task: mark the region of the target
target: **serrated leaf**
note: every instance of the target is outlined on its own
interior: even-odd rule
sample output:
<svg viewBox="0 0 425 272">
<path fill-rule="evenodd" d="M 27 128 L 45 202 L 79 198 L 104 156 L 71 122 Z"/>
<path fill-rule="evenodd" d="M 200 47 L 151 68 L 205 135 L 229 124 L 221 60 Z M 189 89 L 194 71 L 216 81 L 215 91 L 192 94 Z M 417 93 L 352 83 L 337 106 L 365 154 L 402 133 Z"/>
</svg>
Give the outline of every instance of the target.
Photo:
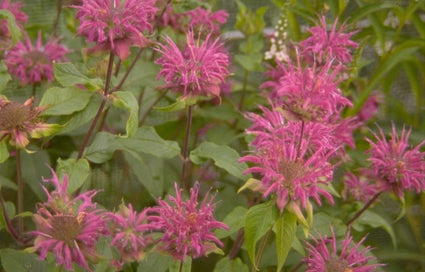
<svg viewBox="0 0 425 272">
<path fill-rule="evenodd" d="M 8 159 L 9 157 L 9 152 L 7 147 L 6 140 L 5 142 L 4 140 L 0 142 L 0 163 L 2 163 Z"/>
<path fill-rule="evenodd" d="M 390 222 L 389 222 L 380 215 L 374 212 L 367 210 L 356 220 L 355 224 L 361 224 L 370 226 L 374 228 L 381 227 L 389 234 L 392 240 L 393 245 L 395 248 L 397 244 L 397 240 L 395 234 L 395 233 Z"/>
<path fill-rule="evenodd" d="M 272 207 L 273 203 L 269 202 L 253 206 L 248 210 L 245 221 L 245 230 L 244 235 L 245 239 L 245 243 L 250 259 L 254 267 L 257 269 L 257 264 L 255 263 L 256 255 L 255 253 L 256 249 L 256 244 L 259 239 L 268 231 L 269 231 L 274 222 L 273 221 L 273 214 Z"/>
<path fill-rule="evenodd" d="M 236 206 L 231 212 L 227 214 L 223 221 L 229 228 L 229 230 L 217 229 L 216 234 L 217 238 L 221 239 L 229 236 L 238 231 L 239 229 L 244 227 L 246 216 L 248 209 L 245 209 L 247 208 L 240 206 Z"/>
<path fill-rule="evenodd" d="M 114 106 L 118 107 L 119 108 L 123 108 L 129 111 L 129 116 L 126 123 L 126 127 L 127 137 L 132 137 L 136 132 L 138 127 L 139 117 L 138 118 L 139 106 L 137 100 L 134 95 L 133 93 L 125 91 L 118 91 L 113 93 L 114 97 L 113 102 Z"/>
<path fill-rule="evenodd" d="M 276 272 L 280 272 L 286 260 L 288 254 L 291 248 L 296 236 L 297 224 L 297 217 L 292 213 L 288 212 L 284 212 L 277 220 L 275 224 L 276 230 L 276 248 L 278 263 Z"/>
<path fill-rule="evenodd" d="M 165 272 L 173 261 L 173 257 L 168 255 L 164 255 L 156 252 L 153 252 L 145 257 L 139 264 L 137 270 L 137 272 L 155 271 L 156 272 Z"/>
<path fill-rule="evenodd" d="M 214 272 L 248 272 L 249 270 L 248 266 L 242 262 L 239 258 L 232 259 L 232 260 L 228 257 L 224 257 L 226 258 L 222 258 L 219 262 L 218 261 L 214 269 Z"/>
<path fill-rule="evenodd" d="M 98 79 L 99 78 L 92 79 L 86 76 L 79 71 L 73 64 L 68 62 L 69 63 L 54 63 L 54 72 L 55 78 L 61 85 L 65 87 L 69 87 L 73 86 L 77 84 L 81 84 L 88 88 L 88 90 L 93 91 L 97 91 L 102 88 L 103 84 L 102 80 Z"/>
<path fill-rule="evenodd" d="M 68 188 L 67 191 L 71 194 L 81 187 L 90 175 L 90 167 L 88 161 L 85 159 L 80 159 L 77 161 L 71 158 L 66 160 L 59 159 L 58 160 L 57 175 L 62 179 L 65 173 L 69 178 Z"/>
<path fill-rule="evenodd" d="M 190 158 L 192 162 L 196 164 L 200 164 L 206 160 L 211 159 L 214 161 L 215 165 L 225 170 L 232 175 L 238 178 L 243 179 L 243 172 L 247 169 L 247 165 L 244 163 L 239 163 L 239 154 L 233 149 L 228 146 L 220 145 L 210 142 L 202 142 L 200 145 L 190 152 Z"/>
<path fill-rule="evenodd" d="M 54 87 L 46 90 L 42 97 L 39 105 L 48 107 L 42 113 L 42 115 L 66 115 L 71 114 L 75 112 L 83 110 L 88 104 L 93 93 L 81 89 L 77 87 L 70 87 L 64 88 Z"/>
<path fill-rule="evenodd" d="M 37 254 L 29 253 L 24 251 L 20 251 L 12 249 L 2 249 L 0 252 L 1 261 L 5 272 L 20 272 L 43 271 L 48 271 L 46 263 L 40 260 Z"/>
<path fill-rule="evenodd" d="M 111 159 L 114 152 L 118 149 L 120 149 L 120 145 L 118 141 L 118 136 L 107 132 L 98 132 L 95 136 L 91 145 L 86 148 L 84 155 L 85 158 L 90 161 L 96 163 L 103 163 Z"/>
</svg>

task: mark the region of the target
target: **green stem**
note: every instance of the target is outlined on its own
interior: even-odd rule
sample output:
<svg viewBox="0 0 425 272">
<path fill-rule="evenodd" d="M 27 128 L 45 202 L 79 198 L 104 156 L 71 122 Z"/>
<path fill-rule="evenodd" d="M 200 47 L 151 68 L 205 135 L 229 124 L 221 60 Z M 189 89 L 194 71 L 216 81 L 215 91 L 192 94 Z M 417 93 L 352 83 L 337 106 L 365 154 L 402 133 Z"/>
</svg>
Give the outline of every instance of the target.
<svg viewBox="0 0 425 272">
<path fill-rule="evenodd" d="M 357 212 L 346 224 L 347 227 L 350 228 L 352 223 L 357 219 L 373 204 L 378 198 L 382 192 L 383 191 L 376 193 L 365 205 L 362 209 Z"/>
<path fill-rule="evenodd" d="M 32 96 L 34 99 L 35 101 L 36 91 L 36 83 L 33 83 L 32 88 Z"/>
<path fill-rule="evenodd" d="M 244 69 L 244 74 L 243 83 L 242 92 L 240 100 L 238 107 L 239 111 L 242 111 L 243 107 L 244 100 L 245 98 L 247 85 L 248 77 L 248 70 Z"/>
<path fill-rule="evenodd" d="M 98 110 L 94 118 L 87 134 L 83 141 L 83 143 L 80 148 L 77 158 L 77 160 L 81 158 L 82 158 L 84 151 L 87 146 L 90 139 L 95 129 L 97 123 L 101 115 L 106 104 L 108 98 L 107 98 L 109 91 L 109 87 L 111 79 L 113 67 L 114 55 L 112 51 L 110 53 L 108 67 L 106 78 L 105 86 L 104 87 L 103 98 Z"/>
<path fill-rule="evenodd" d="M 20 241 L 19 235 L 18 234 L 11 223 L 11 222 L 7 213 L 4 201 L 3 197 L 0 191 L 0 204 L 5 222 L 6 224 L 6 226 L 9 232 L 16 241 Z"/>
<path fill-rule="evenodd" d="M 17 170 L 16 168 L 17 174 L 17 185 L 18 189 L 17 196 L 17 208 L 18 214 L 19 214 L 23 213 L 24 209 L 24 194 L 23 196 L 24 189 L 24 185 L 22 175 L 22 170 L 21 159 L 20 150 L 17 148 L 15 152 L 16 164 Z M 18 231 L 20 235 L 22 235 L 24 231 L 23 217 L 19 216 L 18 219 Z"/>
<path fill-rule="evenodd" d="M 167 91 L 163 91 L 155 101 L 154 101 L 143 115 L 139 123 L 139 126 L 142 126 L 144 123 L 148 115 L 152 110 L 155 105 L 166 95 Z"/>
<path fill-rule="evenodd" d="M 179 272 L 182 272 L 184 263 L 182 262 L 184 261 L 180 260 Z"/>
<path fill-rule="evenodd" d="M 261 242 L 260 247 L 257 253 L 257 256 L 256 256 L 254 265 L 251 271 L 254 272 L 258 271 L 257 270 L 256 266 L 259 265 L 259 264 L 261 260 L 266 246 L 272 231 L 272 228 L 270 228 L 267 232 L 263 238 Z"/>
<path fill-rule="evenodd" d="M 56 34 L 58 26 L 61 13 L 62 9 L 62 1 L 64 0 L 58 0 L 57 7 L 57 12 L 55 20 L 53 26 L 52 35 L 55 36 L 56 36 Z"/>
<path fill-rule="evenodd" d="M 184 179 L 185 181 L 185 173 L 190 163 L 188 156 L 189 154 L 189 142 L 192 119 L 192 115 L 193 107 L 192 105 L 188 107 L 187 118 L 186 133 L 184 141 L 183 154 L 183 161 L 181 174 L 180 183 L 180 187 L 183 188 L 185 184 Z M 189 181 L 186 185 L 190 187 Z"/>
</svg>

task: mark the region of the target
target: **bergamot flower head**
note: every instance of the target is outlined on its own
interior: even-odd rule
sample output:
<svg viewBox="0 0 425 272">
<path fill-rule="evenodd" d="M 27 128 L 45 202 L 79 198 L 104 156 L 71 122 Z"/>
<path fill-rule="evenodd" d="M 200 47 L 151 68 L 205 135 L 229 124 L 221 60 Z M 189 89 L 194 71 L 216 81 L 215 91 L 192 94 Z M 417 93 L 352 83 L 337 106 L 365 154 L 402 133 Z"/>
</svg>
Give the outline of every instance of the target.
<svg viewBox="0 0 425 272">
<path fill-rule="evenodd" d="M 53 70 L 53 63 L 67 60 L 65 56 L 69 51 L 65 46 L 59 44 L 59 39 L 50 39 L 46 44 L 42 44 L 41 32 L 39 32 L 35 47 L 32 43 L 29 37 L 25 34 L 25 42 L 18 42 L 5 56 L 5 63 L 8 69 L 9 73 L 19 80 L 22 85 L 33 84 L 39 83 L 43 81 L 53 81 L 54 77 Z"/>
<path fill-rule="evenodd" d="M 152 32 L 152 26 L 157 8 L 154 6 L 155 0 L 83 0 L 81 5 L 77 5 L 71 6 L 78 9 L 76 16 L 80 21 L 80 25 L 78 29 L 78 34 L 86 36 L 89 41 L 97 43 L 97 45 L 89 49 L 89 52 L 104 51 L 111 51 L 122 60 L 126 59 L 130 54 L 129 46 L 144 47 L 150 44 L 149 40 L 145 36 L 147 32 Z"/>
<path fill-rule="evenodd" d="M 169 253 L 177 260 L 184 261 L 188 255 L 193 258 L 201 257 L 218 250 L 217 246 L 223 246 L 223 243 L 217 238 L 213 232 L 214 229 L 228 229 L 228 226 L 223 223 L 216 220 L 213 215 L 215 206 L 213 203 L 214 197 L 210 197 L 208 192 L 200 204 L 198 201 L 200 185 L 197 182 L 190 190 L 190 198 L 186 200 L 182 200 L 182 190 L 175 185 L 176 197 L 169 196 L 169 203 L 164 200 L 159 200 L 159 206 L 151 208 L 153 214 L 148 217 L 153 229 L 162 232 L 162 236 L 159 239 L 157 249 Z"/>
</svg>

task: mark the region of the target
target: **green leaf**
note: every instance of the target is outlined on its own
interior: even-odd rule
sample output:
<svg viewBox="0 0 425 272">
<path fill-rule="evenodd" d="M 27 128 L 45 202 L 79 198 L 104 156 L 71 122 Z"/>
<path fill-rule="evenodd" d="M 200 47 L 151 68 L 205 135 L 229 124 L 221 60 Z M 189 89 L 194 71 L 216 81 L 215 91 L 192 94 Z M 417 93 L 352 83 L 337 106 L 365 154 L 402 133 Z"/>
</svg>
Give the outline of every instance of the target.
<svg viewBox="0 0 425 272">
<path fill-rule="evenodd" d="M 64 88 L 54 87 L 46 90 L 42 97 L 40 102 L 40 106 L 47 106 L 47 109 L 42 112 L 42 115 L 66 115 L 71 114 L 75 112 L 83 110 L 88 104 L 93 93 L 81 89 L 77 87 L 70 87 Z"/>
<path fill-rule="evenodd" d="M 126 123 L 126 127 L 127 137 L 132 137 L 136 132 L 138 127 L 139 117 L 138 118 L 139 106 L 137 100 L 134 95 L 133 93 L 126 91 L 118 91 L 113 93 L 114 97 L 113 102 L 114 106 L 118 107 L 119 108 L 123 108 L 129 111 L 129 115 L 128 119 Z"/>
<path fill-rule="evenodd" d="M 167 270 L 169 266 L 173 261 L 173 257 L 168 255 L 164 255 L 156 252 L 153 252 L 145 257 L 139 264 L 137 270 L 137 272 L 145 272 L 149 271 L 162 272 L 168 271 Z"/>
<path fill-rule="evenodd" d="M 390 222 L 389 222 L 380 215 L 374 212 L 367 210 L 356 220 L 354 227 L 355 227 L 356 224 L 361 224 L 370 226 L 373 228 L 382 227 L 390 236 L 392 240 L 393 245 L 395 248 L 397 244 L 397 240 L 395 234 L 395 233 Z"/>
<path fill-rule="evenodd" d="M 11 80 L 11 77 L 7 71 L 5 64 L 3 59 L 0 63 L 0 93 L 5 90 L 6 87 L 8 82 Z"/>
<path fill-rule="evenodd" d="M 7 21 L 8 27 L 10 32 L 12 43 L 9 47 L 13 47 L 19 40 L 22 32 L 16 23 L 15 16 L 8 10 L 4 9 L 0 9 L 0 18 L 5 18 Z"/>
<path fill-rule="evenodd" d="M 278 263 L 276 272 L 280 272 L 286 260 L 288 254 L 291 248 L 296 236 L 297 224 L 297 218 L 295 214 L 288 212 L 284 212 L 277 220 L 275 224 L 276 228 L 276 248 Z"/>
<path fill-rule="evenodd" d="M 13 203 L 11 202 L 4 202 L 5 210 L 9 219 L 13 218 L 15 215 L 15 207 Z M 0 229 L 4 229 L 3 228 L 9 233 L 10 233 L 10 230 L 7 225 L 6 222 L 5 215 L 4 217 L 3 209 L 0 208 Z"/>
<path fill-rule="evenodd" d="M 118 141 L 118 136 L 112 134 L 107 132 L 98 132 L 95 136 L 91 145 L 87 147 L 84 153 L 84 157 L 88 160 L 95 163 L 103 163 L 111 159 L 114 152 L 121 147 Z"/>
<path fill-rule="evenodd" d="M 246 216 L 248 210 L 244 207 L 240 206 L 236 206 L 231 212 L 227 214 L 223 221 L 230 229 L 228 231 L 226 230 L 220 229 L 216 231 L 216 236 L 220 239 L 227 237 L 238 231 L 239 229 L 244 227 Z"/>
<path fill-rule="evenodd" d="M 183 266 L 181 270 L 179 269 L 181 264 L 180 261 L 176 261 L 172 262 L 169 266 L 169 272 L 191 272 L 191 268 L 192 260 L 190 257 L 186 257 L 186 259 L 184 262 Z"/>
<path fill-rule="evenodd" d="M 374 1 L 369 4 L 363 6 L 357 9 L 349 16 L 348 23 L 352 24 L 369 15 L 375 13 L 373 12 L 381 11 L 384 9 L 388 9 L 399 8 L 399 4 L 393 1 Z"/>
<path fill-rule="evenodd" d="M 183 110 L 186 108 L 186 101 L 184 100 L 178 99 L 175 103 L 162 107 L 152 107 L 156 110 L 163 112 L 173 112 Z"/>
<path fill-rule="evenodd" d="M 40 260 L 37 254 L 29 253 L 24 251 L 20 251 L 12 249 L 2 249 L 0 252 L 1 261 L 5 272 L 20 272 L 43 271 L 48 271 L 46 263 Z"/>
<path fill-rule="evenodd" d="M 15 190 L 17 190 L 17 186 L 15 182 L 14 182 L 8 178 L 4 177 L 5 176 L 0 175 L 0 191 L 1 189 L 1 188 L 5 187 Z"/>
<path fill-rule="evenodd" d="M 21 158 L 23 167 L 22 176 L 25 182 L 32 190 L 35 194 L 40 200 L 45 199 L 45 193 L 42 189 L 40 185 L 43 177 L 51 177 L 50 169 L 46 166 L 50 164 L 50 159 L 47 151 L 43 150 L 38 150 L 37 152 L 30 154 L 25 152 L 21 152 Z"/>
<path fill-rule="evenodd" d="M 57 81 L 65 87 L 69 87 L 73 86 L 77 84 L 82 84 L 91 91 L 97 91 L 102 88 L 103 84 L 102 80 L 97 78 L 93 79 L 89 78 L 83 74 L 71 63 L 54 63 L 54 74 Z"/>
<path fill-rule="evenodd" d="M 63 175 L 67 174 L 69 178 L 68 188 L 67 191 L 71 194 L 81 187 L 90 175 L 90 167 L 88 161 L 84 159 L 80 159 L 77 161 L 71 158 L 66 160 L 63 160 L 59 158 L 58 161 L 57 173 L 59 178 L 63 179 Z"/>
<path fill-rule="evenodd" d="M 239 64 L 240 64 L 242 68 L 248 71 L 261 71 L 262 67 L 261 63 L 262 61 L 263 55 L 259 53 L 253 53 L 246 55 L 238 54 L 234 56 L 235 61 Z"/>
<path fill-rule="evenodd" d="M 273 211 L 272 207 L 275 203 L 269 202 L 253 206 L 248 211 L 246 215 L 245 224 L 245 230 L 244 235 L 245 239 L 245 243 L 250 259 L 255 268 L 257 268 L 257 264 L 255 262 L 255 258 L 256 244 L 259 239 L 268 231 L 273 224 Z"/>
<path fill-rule="evenodd" d="M 236 22 L 235 27 L 242 32 L 247 35 L 251 35 L 259 33 L 264 29 L 265 23 L 263 17 L 266 11 L 267 11 L 267 7 L 261 7 L 254 12 L 246 7 L 246 5 L 242 1 L 238 0 L 236 1 L 239 10 L 236 18 Z"/>
<path fill-rule="evenodd" d="M 162 196 L 164 188 L 164 182 L 161 176 L 161 172 L 163 168 L 162 160 L 154 157 L 151 157 L 148 159 L 141 155 L 134 152 L 130 152 L 126 151 L 128 152 L 124 152 L 125 158 L 131 169 L 137 178 L 137 179 L 147 190 L 153 198 L 153 199 L 157 199 L 158 197 Z"/>
<path fill-rule="evenodd" d="M 193 163 L 199 164 L 203 163 L 207 159 L 211 159 L 214 161 L 215 165 L 225 170 L 232 175 L 238 178 L 243 179 L 244 177 L 243 172 L 247 169 L 247 165 L 244 163 L 239 163 L 239 154 L 233 149 L 228 146 L 222 145 L 218 145 L 214 143 L 210 142 L 202 142 L 200 145 L 190 152 L 190 158 Z"/>
<path fill-rule="evenodd" d="M 0 142 L 0 163 L 2 163 L 8 159 L 9 157 L 9 152 L 7 147 L 6 140 L 5 142 L 4 140 Z"/>
<path fill-rule="evenodd" d="M 239 258 L 232 259 L 232 260 L 228 257 L 224 257 L 218 262 L 217 263 L 214 269 L 214 272 L 248 272 L 249 270 L 248 266 L 242 262 Z"/>
</svg>

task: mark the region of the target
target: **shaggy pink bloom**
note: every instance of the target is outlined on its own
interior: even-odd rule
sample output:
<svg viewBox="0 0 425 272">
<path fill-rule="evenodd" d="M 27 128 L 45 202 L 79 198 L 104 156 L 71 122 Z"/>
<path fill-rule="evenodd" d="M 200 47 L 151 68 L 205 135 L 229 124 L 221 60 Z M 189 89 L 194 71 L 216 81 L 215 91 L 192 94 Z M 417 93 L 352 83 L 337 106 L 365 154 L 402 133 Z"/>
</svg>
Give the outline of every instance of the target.
<svg viewBox="0 0 425 272">
<path fill-rule="evenodd" d="M 145 249 L 152 241 L 152 237 L 146 233 L 151 230 L 151 228 L 147 221 L 147 210 L 146 209 L 140 213 L 135 212 L 131 204 L 127 207 L 122 204 L 117 213 L 110 213 L 111 223 L 111 235 L 115 238 L 111 241 L 111 245 L 117 248 L 121 255 L 123 262 L 134 261 L 139 261 L 143 258 Z"/>
<path fill-rule="evenodd" d="M 36 225 L 36 230 L 31 233 L 36 236 L 34 243 L 34 249 L 40 252 L 40 259 L 45 259 L 49 251 L 56 257 L 57 264 L 64 266 L 68 270 L 72 270 L 72 263 L 74 262 L 86 270 L 91 271 L 87 260 L 94 261 L 100 257 L 97 255 L 95 245 L 100 236 L 108 234 L 106 227 L 105 220 L 100 210 L 96 210 L 96 204 L 92 203 L 92 199 L 96 193 L 95 191 L 89 191 L 82 194 L 75 198 L 67 193 L 68 178 L 65 174 L 62 184 L 52 169 L 52 179 L 42 181 L 52 183 L 56 187 L 54 191 L 50 192 L 43 186 L 48 198 L 46 202 L 38 206 L 37 213 L 33 214 L 33 219 Z"/>
<path fill-rule="evenodd" d="M 213 41 L 210 40 L 211 36 L 209 34 L 204 41 L 196 40 L 195 42 L 193 32 L 187 33 L 187 42 L 186 47 L 182 52 L 177 46 L 170 37 L 166 37 L 167 45 L 160 44 L 156 50 L 163 55 L 155 63 L 162 65 L 162 69 L 158 75 L 158 78 L 163 77 L 173 91 L 182 94 L 182 98 L 201 96 L 199 95 L 208 96 L 212 95 L 218 97 L 220 96 L 220 86 L 229 74 L 228 67 L 230 62 L 229 57 L 223 48 L 223 45 L 218 38 Z"/>
<path fill-rule="evenodd" d="M 360 110 L 357 115 L 358 119 L 362 124 L 366 123 L 378 113 L 379 109 L 379 105 L 383 103 L 384 97 L 378 93 L 377 92 L 373 92 L 368 98 L 363 105 L 363 106 Z"/>
<path fill-rule="evenodd" d="M 253 189 L 262 192 L 264 197 L 271 195 L 276 195 L 276 199 L 277 205 L 281 211 L 289 204 L 296 207 L 305 209 L 311 207 L 310 198 L 312 198 L 321 206 L 320 195 L 324 196 L 329 202 L 333 204 L 333 198 L 328 192 L 320 187 L 320 184 L 327 185 L 332 181 L 333 169 L 334 167 L 326 160 L 335 152 L 336 148 L 330 149 L 323 145 L 317 148 L 317 150 L 312 150 L 310 141 L 303 139 L 300 144 L 299 139 L 301 128 L 298 121 L 297 123 L 289 122 L 287 126 L 299 126 L 294 128 L 287 128 L 288 131 L 297 130 L 296 136 L 280 131 L 278 126 L 273 133 L 273 131 L 266 133 L 261 130 L 249 130 L 246 132 L 258 135 L 254 142 L 255 150 L 253 154 L 242 157 L 239 162 L 250 162 L 255 165 L 247 169 L 244 173 L 259 173 L 262 182 Z"/>
<path fill-rule="evenodd" d="M 196 9 L 186 12 L 185 15 L 190 17 L 188 25 L 189 29 L 191 29 L 196 33 L 213 33 L 213 35 L 219 34 L 221 25 L 225 24 L 229 15 L 225 10 L 220 10 L 212 13 L 210 10 L 205 9 L 201 7 L 196 8 Z"/>
<path fill-rule="evenodd" d="M 130 53 L 129 46 L 145 47 L 150 43 L 143 33 L 147 31 L 152 32 L 152 25 L 157 9 L 154 5 L 155 0 L 83 0 L 82 5 L 74 5 L 73 7 L 79 10 L 75 16 L 81 21 L 78 31 L 79 35 L 86 36 L 90 42 L 97 42 L 96 46 L 89 49 L 89 52 L 102 51 L 111 51 L 122 60 L 126 59 Z"/>
<path fill-rule="evenodd" d="M 344 184 L 344 188 L 342 192 L 342 196 L 345 200 L 349 199 L 353 199 L 357 201 L 362 201 L 366 203 L 374 196 L 375 196 L 378 191 L 376 184 L 370 184 L 371 177 L 366 174 L 365 171 L 361 171 L 359 175 L 356 175 L 352 173 L 346 173 L 343 178 Z"/>
<path fill-rule="evenodd" d="M 342 96 L 342 92 L 338 87 L 338 82 L 336 78 L 340 70 L 336 67 L 331 70 L 332 62 L 328 62 L 321 67 L 308 67 L 302 68 L 298 60 L 298 67 L 289 62 L 286 66 L 282 64 L 275 70 L 270 72 L 274 79 L 263 84 L 260 88 L 271 88 L 271 93 L 269 97 L 274 100 L 276 104 L 280 104 L 287 113 L 289 118 L 293 120 L 316 121 L 326 122 L 331 116 L 339 116 L 342 109 L 346 106 L 352 106 L 351 102 L 346 98 Z"/>
<path fill-rule="evenodd" d="M 419 150 L 425 144 L 425 140 L 415 147 L 413 149 L 409 148 L 408 141 L 411 131 L 406 131 L 404 127 L 399 138 L 394 123 L 392 129 L 391 140 L 387 140 L 384 133 L 379 126 L 380 137 L 374 133 L 376 143 L 369 139 L 365 139 L 371 144 L 371 148 L 367 152 L 370 156 L 369 160 L 374 173 L 378 180 L 379 185 L 382 186 L 382 190 L 389 191 L 394 191 L 399 197 L 403 197 L 403 191 L 407 190 L 411 191 L 416 190 L 418 193 L 425 190 L 425 153 Z"/>
<path fill-rule="evenodd" d="M 321 25 L 317 25 L 307 30 L 313 35 L 302 42 L 301 41 L 302 54 L 308 58 L 314 59 L 320 63 L 324 63 L 329 59 L 335 59 L 339 62 L 344 63 L 350 62 L 352 58 L 350 52 L 350 48 L 357 48 L 358 44 L 349 39 L 356 32 L 344 33 L 345 23 L 338 30 L 337 27 L 338 20 L 335 20 L 331 30 L 327 32 L 326 20 L 323 15 L 320 19 Z"/>
<path fill-rule="evenodd" d="M 4 100 L 0 100 L 0 140 L 9 139 L 9 143 L 12 145 L 22 149 L 26 147 L 29 143 L 29 137 L 36 138 L 40 138 L 44 136 L 48 136 L 56 131 L 54 125 L 44 123 L 38 116 L 44 109 L 40 107 L 33 107 L 33 99 L 28 99 L 23 104 L 16 102 Z"/>
<path fill-rule="evenodd" d="M 22 24 L 26 23 L 28 19 L 28 16 L 23 12 L 19 10 L 22 6 L 22 4 L 18 2 L 12 3 L 8 0 L 3 0 L 0 4 L 0 9 L 5 10 L 7 10 L 12 13 L 15 17 L 15 21 L 18 27 L 22 30 L 23 28 Z M 11 34 L 9 29 L 7 20 L 5 19 L 0 19 L 0 50 L 4 50 L 8 49 L 11 44 Z"/>
<path fill-rule="evenodd" d="M 209 198 L 209 192 L 200 204 L 198 203 L 199 189 L 199 183 L 196 183 L 194 187 L 190 189 L 190 198 L 185 201 L 182 200 L 182 190 L 178 188 L 176 183 L 175 185 L 176 197 L 169 196 L 170 204 L 163 200 L 159 200 L 159 206 L 152 208 L 152 212 L 157 215 L 152 215 L 148 217 L 153 229 L 163 232 L 162 236 L 159 240 L 158 249 L 169 253 L 177 260 L 185 261 L 186 255 L 195 258 L 206 255 L 217 250 L 217 246 L 223 246 L 223 244 L 215 235 L 212 231 L 219 228 L 228 230 L 228 226 L 223 223 L 216 220 L 213 215 L 215 206 L 212 202 L 214 197 Z"/>
<path fill-rule="evenodd" d="M 359 248 L 364 241 L 366 237 L 363 237 L 356 245 L 348 231 L 344 240 L 340 241 L 340 246 L 338 246 L 336 237 L 333 229 L 331 227 L 332 237 L 321 236 L 319 233 L 318 238 L 312 237 L 314 244 L 307 243 L 307 248 L 308 254 L 304 261 L 307 267 L 306 272 L 372 272 L 378 267 L 384 264 L 367 264 L 371 261 L 375 260 L 375 257 L 365 255 L 372 249 L 368 246 L 361 250 Z"/>
<path fill-rule="evenodd" d="M 8 69 L 9 73 L 18 79 L 22 85 L 35 84 L 44 81 L 51 81 L 54 79 L 53 72 L 53 62 L 59 62 L 67 60 L 65 56 L 69 51 L 63 46 L 58 44 L 59 39 L 50 39 L 46 44 L 42 45 L 41 32 L 39 32 L 35 46 L 33 46 L 28 36 L 26 36 L 26 42 L 18 42 L 5 56 L 5 63 Z"/>
</svg>

